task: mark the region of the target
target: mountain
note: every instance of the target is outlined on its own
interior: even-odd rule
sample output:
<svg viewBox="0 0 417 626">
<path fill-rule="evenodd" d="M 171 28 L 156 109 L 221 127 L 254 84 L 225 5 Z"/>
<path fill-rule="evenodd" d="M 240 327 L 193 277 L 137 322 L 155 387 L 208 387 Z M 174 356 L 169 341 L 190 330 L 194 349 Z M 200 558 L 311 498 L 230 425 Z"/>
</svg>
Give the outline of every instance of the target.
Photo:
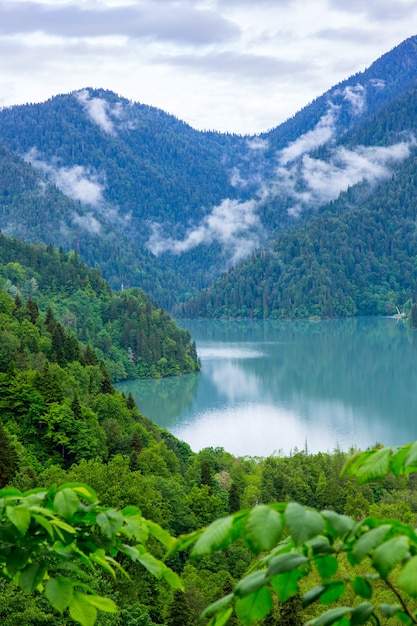
<svg viewBox="0 0 417 626">
<path fill-rule="evenodd" d="M 275 283 L 277 274 L 270 261 L 279 257 L 280 267 L 299 255 L 276 255 L 291 237 L 315 225 L 335 202 L 338 221 L 344 199 L 355 210 L 408 167 L 414 153 L 415 114 L 410 100 L 416 85 L 417 37 L 412 37 L 373 63 L 368 69 L 338 84 L 277 128 L 253 137 L 198 131 L 160 110 L 124 99 L 110 91 L 87 89 L 55 97 L 44 103 L 0 109 L 0 174 L 3 185 L 3 199 L 0 205 L 0 227 L 5 234 L 77 250 L 88 264 L 101 267 L 112 288 L 139 286 L 168 310 L 190 314 L 207 314 L 207 307 L 199 293 L 226 272 L 221 284 L 225 286 L 230 276 L 251 274 L 252 255 L 263 268 L 266 284 Z M 245 287 L 232 309 L 213 286 L 216 314 L 259 309 L 259 296 Z M 260 315 L 296 314 L 296 307 L 275 303 L 262 308 Z M 394 284 L 395 302 L 404 297 Z M 344 311 L 363 310 L 355 305 Z M 285 280 L 291 282 L 291 271 Z"/>
<path fill-rule="evenodd" d="M 271 317 L 276 318 L 317 316 L 334 317 L 352 315 L 392 314 L 405 304 L 415 300 L 417 295 L 417 235 L 415 226 L 417 215 L 417 154 L 414 136 L 417 126 L 417 88 L 412 88 L 345 136 L 336 149 L 350 157 L 352 166 L 366 168 L 371 182 L 363 181 L 351 186 L 334 200 L 321 206 L 297 227 L 283 232 L 267 246 L 227 272 L 199 295 L 179 308 L 177 315 L 211 317 Z M 388 175 L 388 169 L 380 181 L 372 180 L 373 167 L 378 172 L 388 154 L 402 163 Z M 366 157 L 368 149 L 376 159 L 372 164 Z M 316 163 L 325 163 L 321 155 L 316 157 Z M 394 143 L 386 146 L 387 138 L 393 138 Z M 320 173 L 316 172 L 316 183 L 320 182 Z"/>
<path fill-rule="evenodd" d="M 135 288 L 114 295 L 98 269 L 89 269 L 80 259 L 76 252 L 67 253 L 42 244 L 26 244 L 20 240 L 8 238 L 0 233 L 0 295 L 13 296 L 21 321 L 26 317 L 35 323 L 41 311 L 48 321 L 47 325 L 52 337 L 52 345 L 42 351 L 62 366 L 75 360 L 86 361 L 95 364 L 102 363 L 113 381 L 136 378 L 155 377 L 188 373 L 200 369 L 195 347 L 187 330 L 179 328 L 165 311 L 151 305 L 149 298 L 141 289 Z M 16 363 L 25 361 L 25 345 L 20 347 L 1 326 L 0 372 L 6 371 Z M 88 358 L 80 358 L 80 348 L 75 345 L 78 340 L 82 342 L 82 350 L 87 352 Z M 39 367 L 42 360 L 35 351 L 33 368 Z M 33 338 L 32 326 L 26 326 L 30 343 Z"/>
</svg>

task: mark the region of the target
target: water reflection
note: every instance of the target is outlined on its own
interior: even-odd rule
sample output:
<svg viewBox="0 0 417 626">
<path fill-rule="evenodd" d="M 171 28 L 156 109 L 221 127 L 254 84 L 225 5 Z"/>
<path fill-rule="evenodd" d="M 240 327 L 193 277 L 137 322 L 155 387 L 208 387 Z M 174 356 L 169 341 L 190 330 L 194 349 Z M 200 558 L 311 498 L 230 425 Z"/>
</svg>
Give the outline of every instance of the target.
<svg viewBox="0 0 417 626">
<path fill-rule="evenodd" d="M 407 326 L 392 319 L 369 318 L 314 322 L 246 321 L 196 321 L 184 323 L 196 341 L 203 368 L 200 374 L 159 381 L 139 381 L 120 384 L 120 389 L 133 394 L 140 409 L 143 413 L 189 443 L 195 451 L 207 446 L 221 446 L 236 455 L 264 456 L 279 450 L 286 454 L 295 448 L 302 449 L 307 445 L 310 451 L 331 450 L 338 446 L 345 450 L 354 445 L 362 448 L 380 441 L 388 445 L 401 444 L 417 438 L 415 367 L 417 363 L 415 334 Z"/>
</svg>

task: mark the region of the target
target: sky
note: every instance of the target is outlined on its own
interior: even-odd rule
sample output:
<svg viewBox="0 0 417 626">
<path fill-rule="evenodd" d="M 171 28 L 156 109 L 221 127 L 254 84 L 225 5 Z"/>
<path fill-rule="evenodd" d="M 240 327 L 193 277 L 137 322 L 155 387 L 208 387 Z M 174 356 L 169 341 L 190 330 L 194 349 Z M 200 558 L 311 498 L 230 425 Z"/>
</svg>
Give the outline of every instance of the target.
<svg viewBox="0 0 417 626">
<path fill-rule="evenodd" d="M 89 87 L 109 89 L 130 100 L 158 107 L 198 129 L 245 134 L 261 133 L 278 125 L 337 83 L 370 66 L 373 61 L 409 37 L 417 34 L 417 1 L 409 0 L 0 0 L 0 106 L 40 102 L 53 96 Z"/>
</svg>

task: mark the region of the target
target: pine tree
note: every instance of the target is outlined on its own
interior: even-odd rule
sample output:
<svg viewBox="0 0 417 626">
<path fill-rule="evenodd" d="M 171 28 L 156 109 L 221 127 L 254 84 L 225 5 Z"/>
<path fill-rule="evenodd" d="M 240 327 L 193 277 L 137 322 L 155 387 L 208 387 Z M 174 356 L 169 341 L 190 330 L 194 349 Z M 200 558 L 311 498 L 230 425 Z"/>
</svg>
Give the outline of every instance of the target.
<svg viewBox="0 0 417 626">
<path fill-rule="evenodd" d="M 186 595 L 183 591 L 175 590 L 173 600 L 169 608 L 166 623 L 167 626 L 191 626 L 192 622 L 192 617 L 190 608 L 188 604 Z"/>
<path fill-rule="evenodd" d="M 86 365 L 96 365 L 98 362 L 97 356 L 95 352 L 89 343 L 88 343 L 85 349 L 84 356 L 84 360 Z"/>
<path fill-rule="evenodd" d="M 35 324 L 39 316 L 39 310 L 37 305 L 35 301 L 34 301 L 29 297 L 27 301 L 26 306 L 27 309 L 29 314 L 29 318 L 32 324 Z"/>
<path fill-rule="evenodd" d="M 18 458 L 14 447 L 11 443 L 3 424 L 0 421 L 0 489 L 8 485 L 12 479 L 18 466 Z"/>
<path fill-rule="evenodd" d="M 241 506 L 240 505 L 240 496 L 239 489 L 236 482 L 232 482 L 230 487 L 228 499 L 229 509 L 230 515 L 240 510 Z"/>
<path fill-rule="evenodd" d="M 100 370 L 102 377 L 101 385 L 100 388 L 100 392 L 104 394 L 114 394 L 114 389 L 112 385 L 110 376 L 103 362 L 100 362 Z"/>
</svg>

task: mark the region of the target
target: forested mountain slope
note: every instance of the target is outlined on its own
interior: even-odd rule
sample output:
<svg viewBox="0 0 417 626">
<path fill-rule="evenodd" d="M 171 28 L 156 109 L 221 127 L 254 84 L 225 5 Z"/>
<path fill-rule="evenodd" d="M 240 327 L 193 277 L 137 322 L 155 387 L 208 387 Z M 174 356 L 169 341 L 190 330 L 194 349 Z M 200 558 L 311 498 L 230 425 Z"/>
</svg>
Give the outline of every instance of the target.
<svg viewBox="0 0 417 626">
<path fill-rule="evenodd" d="M 13 489 L 30 490 L 28 498 L 53 485 L 88 483 L 103 505 L 112 509 L 108 515 L 108 523 L 118 525 L 117 509 L 130 511 L 136 506 L 143 515 L 176 536 L 193 531 L 238 510 L 262 503 L 295 500 L 310 507 L 327 508 L 357 518 L 364 515 L 383 516 L 414 524 L 417 511 L 416 485 L 412 475 L 396 479 L 391 475 L 377 485 L 359 485 L 339 473 L 349 454 L 337 450 L 332 454 L 311 454 L 295 451 L 290 458 L 238 459 L 219 448 L 193 453 L 187 445 L 154 425 L 140 413 L 131 396 L 126 397 L 113 390 L 104 368 L 93 361 L 93 353 L 47 314 L 39 313 L 32 300 L 18 301 L 0 289 L 0 320 L 2 329 L 0 379 L 0 488 L 9 487 L 8 497 L 17 496 Z M 178 594 L 171 590 L 162 576 L 155 578 L 150 572 L 158 574 L 157 563 L 142 556 L 139 563 L 129 564 L 123 557 L 120 564 L 128 570 L 129 578 L 106 576 L 97 570 L 77 571 L 81 587 L 114 599 L 121 611 L 104 615 L 97 620 L 98 626 L 154 626 L 174 623 L 189 626 L 201 624 L 200 614 L 203 607 L 232 590 L 251 563 L 251 550 L 243 541 L 209 558 L 190 560 L 185 553 L 172 556 L 166 563 L 182 577 L 185 593 Z M 2 578 L 0 582 L 0 620 L 3 626 L 13 626 L 19 622 L 27 626 L 69 626 L 75 623 L 68 614 L 61 615 L 38 594 L 23 593 L 14 583 Z M 50 551 L 43 555 L 41 546 L 39 559 L 28 564 L 23 550 L 12 550 L 7 560 L 8 571 L 14 566 L 24 572 L 21 586 L 29 592 L 34 569 L 54 558 Z M 26 526 L 27 506 L 19 504 L 14 517 L 12 507 L 7 506 L 9 516 L 20 531 L 30 538 L 33 526 Z M 311 608 L 304 610 L 299 603 L 291 609 L 301 624 L 311 616 Z M 152 554 L 162 559 L 165 549 L 150 537 Z M 7 524 L 1 523 L 3 553 L 10 537 Z M 74 504 L 67 500 L 65 523 Z M 374 601 L 388 601 L 376 589 Z M 13 360 L 5 359 L 7 350 L 13 350 Z M 97 524 L 97 538 L 106 542 Z M 48 515 L 48 510 L 40 508 L 37 513 Z M 62 532 L 68 532 L 68 525 L 62 525 Z M 83 512 L 91 509 L 83 502 Z M 79 619 L 76 623 L 93 624 Z M 274 620 L 280 613 L 274 610 Z"/>
<path fill-rule="evenodd" d="M 9 107 L 0 110 L 2 201 L 0 205 L 0 228 L 7 234 L 76 249 L 91 266 L 99 265 L 113 288 L 140 286 L 168 310 L 189 299 L 216 278 L 285 231 L 299 228 L 323 205 L 336 200 L 342 192 L 366 179 L 372 183 L 371 191 L 401 169 L 410 154 L 413 138 L 405 133 L 414 127 L 413 110 L 408 109 L 408 119 L 391 131 L 378 119 L 384 107 L 395 111 L 395 102 L 416 85 L 416 37 L 412 37 L 376 61 L 365 71 L 338 84 L 277 128 L 254 137 L 195 131 L 186 124 L 158 109 L 129 101 L 109 91 L 88 89 L 55 97 L 42 104 Z M 363 131 L 370 120 L 379 125 L 377 133 Z"/>
<path fill-rule="evenodd" d="M 64 327 L 71 333 L 70 337 L 76 338 L 97 352 L 90 359 L 103 362 L 114 381 L 130 378 L 183 374 L 200 369 L 195 347 L 188 332 L 178 327 L 166 312 L 152 305 L 147 295 L 137 287 L 114 295 L 98 269 L 90 269 L 80 260 L 76 251 L 69 254 L 41 244 L 27 244 L 0 234 L 0 288 L 15 298 L 25 312 L 22 302 L 30 303 L 34 310 L 48 311 L 49 318 L 58 324 L 59 330 L 51 335 L 56 341 L 55 352 L 64 350 L 59 361 L 65 362 L 65 340 L 61 337 Z M 2 341 L 2 356 L 0 360 L 0 368 L 3 372 L 17 359 L 18 347 L 13 341 L 8 341 L 7 334 L 1 326 L 0 333 Z"/>
<path fill-rule="evenodd" d="M 339 144 L 339 151 L 349 151 L 358 144 L 378 155 L 379 150 L 391 150 L 392 155 L 405 149 L 408 155 L 389 177 L 378 183 L 373 179 L 373 170 L 359 152 L 355 154 L 358 166 L 366 168 L 369 181 L 356 184 L 340 195 L 337 200 L 319 207 L 304 223 L 279 235 L 275 241 L 229 271 L 197 298 L 185 304 L 177 313 L 190 316 L 287 317 L 365 315 L 393 313 L 410 300 L 415 300 L 417 291 L 416 274 L 417 237 L 415 228 L 417 189 L 416 127 L 417 90 L 413 88 L 378 112 L 357 128 L 346 134 Z M 323 147 L 314 155 L 322 162 L 327 149 Z M 395 144 L 395 138 L 403 137 L 405 145 Z M 383 164 L 374 161 L 374 169 Z"/>
</svg>

